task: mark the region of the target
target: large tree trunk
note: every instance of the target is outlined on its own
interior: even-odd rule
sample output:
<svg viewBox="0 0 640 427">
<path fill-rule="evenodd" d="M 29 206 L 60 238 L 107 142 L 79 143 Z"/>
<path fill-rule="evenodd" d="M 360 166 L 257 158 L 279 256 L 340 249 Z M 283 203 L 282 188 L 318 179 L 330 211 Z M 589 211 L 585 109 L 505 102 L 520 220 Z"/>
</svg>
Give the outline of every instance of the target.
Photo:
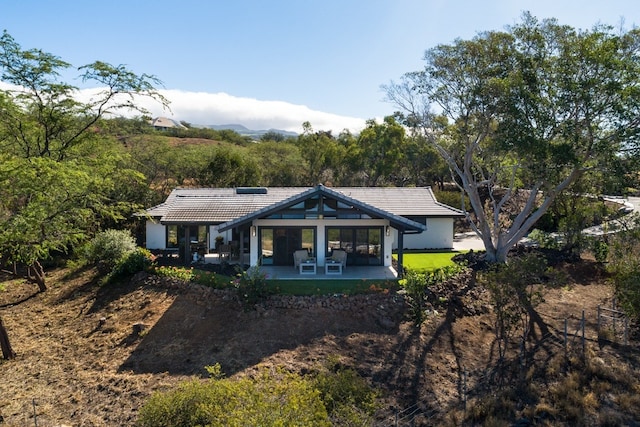
<svg viewBox="0 0 640 427">
<path fill-rule="evenodd" d="M 38 285 L 40 293 L 47 290 L 45 279 L 45 274 L 44 269 L 41 264 L 37 261 L 32 265 L 27 268 L 27 279 Z"/>
<path fill-rule="evenodd" d="M 2 352 L 3 358 L 8 359 L 12 359 L 16 356 L 10 344 L 7 332 L 2 321 L 2 319 L 0 316 L 0 347 Z"/>
</svg>

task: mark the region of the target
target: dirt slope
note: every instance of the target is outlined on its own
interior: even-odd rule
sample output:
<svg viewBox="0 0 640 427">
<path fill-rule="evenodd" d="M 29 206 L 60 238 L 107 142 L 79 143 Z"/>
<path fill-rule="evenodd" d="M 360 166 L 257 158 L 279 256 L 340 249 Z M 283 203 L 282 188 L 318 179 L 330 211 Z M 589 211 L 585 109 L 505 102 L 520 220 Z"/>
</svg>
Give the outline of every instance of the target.
<svg viewBox="0 0 640 427">
<path fill-rule="evenodd" d="M 353 367 L 384 392 L 383 407 L 378 415 L 380 422 L 392 420 L 398 410 L 409 408 L 417 412 L 416 425 L 432 425 L 450 422 L 452 414 L 461 412 L 463 391 L 470 396 L 480 393 L 483 376 L 495 363 L 494 334 L 486 294 L 479 288 L 465 288 L 464 283 L 440 289 L 450 304 L 435 308 L 423 326 L 418 329 L 404 317 L 404 305 L 400 296 L 379 294 L 364 296 L 356 311 L 350 305 L 327 307 L 319 297 L 312 308 L 276 308 L 271 303 L 255 311 L 244 311 L 232 295 L 183 284 L 167 283 L 141 275 L 122 285 L 100 287 L 94 283 L 94 272 L 89 271 L 71 278 L 62 276 L 63 272 L 53 272 L 49 278 L 51 289 L 38 295 L 32 285 L 9 285 L 0 295 L 0 313 L 8 330 L 17 359 L 0 362 L 0 415 L 5 426 L 62 426 L 121 426 L 134 424 L 138 409 L 152 392 L 170 387 L 192 376 L 205 377 L 204 366 L 219 362 L 227 375 L 251 374 L 258 366 L 281 365 L 304 374 L 330 357 L 339 357 L 344 365 Z M 556 332 L 560 332 L 565 318 L 578 318 L 584 309 L 593 323 L 597 304 L 608 303 L 609 289 L 589 262 L 566 269 L 573 276 L 569 286 L 551 291 L 540 311 Z M 596 343 L 594 332 L 590 332 L 590 346 Z"/>
</svg>

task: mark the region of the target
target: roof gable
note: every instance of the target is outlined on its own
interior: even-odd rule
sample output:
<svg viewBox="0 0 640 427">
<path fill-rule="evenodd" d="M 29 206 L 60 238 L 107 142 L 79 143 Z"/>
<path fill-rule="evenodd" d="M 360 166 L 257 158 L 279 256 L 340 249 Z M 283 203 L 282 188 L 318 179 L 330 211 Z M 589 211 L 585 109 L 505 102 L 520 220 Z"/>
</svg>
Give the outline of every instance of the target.
<svg viewBox="0 0 640 427">
<path fill-rule="evenodd" d="M 343 193 L 321 185 L 316 186 L 291 197 L 263 208 L 239 218 L 224 223 L 219 226 L 219 231 L 223 231 L 249 223 L 256 219 L 262 218 L 297 204 L 305 200 L 318 196 L 326 196 L 351 206 L 356 209 L 373 217 L 387 219 L 396 228 L 408 231 L 423 231 L 426 227 L 422 224 L 391 213 L 348 196 Z"/>
</svg>

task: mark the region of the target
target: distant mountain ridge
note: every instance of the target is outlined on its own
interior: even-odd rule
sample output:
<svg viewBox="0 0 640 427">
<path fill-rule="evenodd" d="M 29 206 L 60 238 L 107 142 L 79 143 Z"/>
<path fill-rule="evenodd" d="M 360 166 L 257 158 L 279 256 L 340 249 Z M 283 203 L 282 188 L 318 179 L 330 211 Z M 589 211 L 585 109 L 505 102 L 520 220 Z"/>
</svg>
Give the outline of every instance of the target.
<svg viewBox="0 0 640 427">
<path fill-rule="evenodd" d="M 224 124 L 222 125 L 212 125 L 202 126 L 204 127 L 216 130 L 232 130 L 243 136 L 248 136 L 253 138 L 258 139 L 263 135 L 271 132 L 280 134 L 286 137 L 296 137 L 299 135 L 295 132 L 271 128 L 266 130 L 253 130 L 248 128 L 243 125 L 239 124 Z"/>
</svg>

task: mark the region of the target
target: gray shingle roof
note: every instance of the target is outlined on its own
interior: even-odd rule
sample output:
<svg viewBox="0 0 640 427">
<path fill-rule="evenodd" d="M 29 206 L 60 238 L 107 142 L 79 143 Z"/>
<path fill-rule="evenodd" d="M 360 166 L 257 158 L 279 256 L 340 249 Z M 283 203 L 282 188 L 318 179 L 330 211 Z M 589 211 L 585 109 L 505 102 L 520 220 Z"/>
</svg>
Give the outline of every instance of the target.
<svg viewBox="0 0 640 427">
<path fill-rule="evenodd" d="M 238 194 L 235 188 L 178 188 L 173 190 L 165 202 L 147 210 L 145 214 L 159 219 L 164 223 L 206 223 L 217 224 L 234 220 L 280 203 L 317 187 L 270 187 L 265 194 Z M 336 192 L 361 203 L 393 215 L 402 216 L 451 217 L 463 216 L 461 211 L 437 202 L 430 187 L 405 187 L 399 188 L 383 187 L 324 187 L 330 192 Z"/>
</svg>

